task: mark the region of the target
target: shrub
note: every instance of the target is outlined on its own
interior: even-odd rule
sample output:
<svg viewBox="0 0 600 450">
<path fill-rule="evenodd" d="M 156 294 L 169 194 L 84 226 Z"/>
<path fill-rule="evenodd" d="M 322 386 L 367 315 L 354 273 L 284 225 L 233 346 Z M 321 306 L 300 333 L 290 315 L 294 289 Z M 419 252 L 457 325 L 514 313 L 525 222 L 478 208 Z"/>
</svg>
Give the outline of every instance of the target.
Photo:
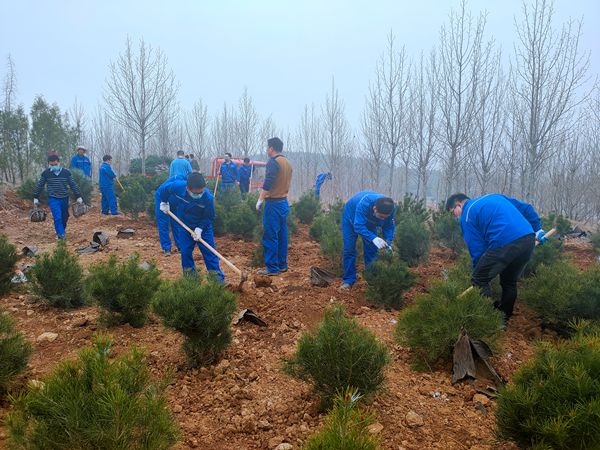
<svg viewBox="0 0 600 450">
<path fill-rule="evenodd" d="M 57 244 L 52 254 L 43 254 L 36 258 L 36 262 L 34 266 L 30 271 L 32 284 L 31 283 L 33 293 L 39 298 L 46 300 L 51 306 L 66 308 L 76 308 L 81 306 L 85 303 L 85 299 L 83 285 L 83 270 L 76 256 L 69 253 L 65 242 L 61 240 Z"/>
<path fill-rule="evenodd" d="M 414 267 L 427 260 L 430 250 L 431 245 L 430 236 L 431 234 L 425 224 L 419 222 L 414 218 L 406 217 L 396 223 L 394 243 L 400 259 L 406 262 L 409 266 Z"/>
<path fill-rule="evenodd" d="M 23 334 L 15 330 L 14 321 L 4 312 L 0 310 L 0 394 L 4 393 L 10 385 L 14 378 L 26 368 L 30 356 L 32 352 L 32 348 L 25 338 Z"/>
<path fill-rule="evenodd" d="M 367 428 L 374 422 L 374 418 L 369 414 L 362 411 L 358 408 L 357 404 L 361 397 L 356 389 L 346 389 L 346 391 L 339 393 L 334 400 L 334 406 L 325 419 L 325 423 L 323 429 L 309 439 L 304 446 L 304 450 L 378 450 L 378 444 Z"/>
<path fill-rule="evenodd" d="M 153 296 L 160 286 L 160 279 L 159 272 L 153 264 L 147 269 L 140 267 L 139 255 L 136 254 L 120 264 L 114 255 L 106 262 L 96 264 L 90 267 L 88 276 L 86 280 L 86 289 L 90 297 L 101 307 L 101 320 L 108 325 L 114 325 L 128 323 L 134 327 L 141 327 L 146 323 L 148 310 Z"/>
<path fill-rule="evenodd" d="M 524 270 L 524 276 L 528 277 L 535 274 L 541 265 L 551 265 L 562 258 L 563 244 L 561 240 L 557 239 L 549 239 L 545 244 L 536 246 L 529 261 Z"/>
<path fill-rule="evenodd" d="M 152 222 L 156 222 L 155 203 L 155 199 L 154 194 L 147 196 L 146 217 L 146 219 Z"/>
<path fill-rule="evenodd" d="M 417 198 L 411 193 L 407 193 L 402 200 L 396 205 L 395 220 L 397 221 L 401 221 L 405 219 L 412 219 L 421 224 L 425 224 L 429 219 L 430 215 L 425 204 L 425 200 Z"/>
<path fill-rule="evenodd" d="M 343 274 L 343 237 L 341 231 L 336 224 L 335 226 L 325 230 L 320 242 L 320 247 L 321 253 L 329 260 L 329 269 L 338 275 Z"/>
<path fill-rule="evenodd" d="M 175 422 L 169 413 L 163 393 L 165 385 L 153 385 L 143 354 L 136 349 L 113 360 L 109 359 L 111 342 L 109 338 L 99 337 L 94 340 L 93 347 L 81 350 L 78 360 L 61 362 L 56 369 L 37 386 L 30 385 L 25 393 L 13 400 L 14 410 L 8 414 L 7 421 L 10 442 L 14 448 L 40 449 L 168 449 L 176 442 L 177 430 Z"/>
<path fill-rule="evenodd" d="M 182 348 L 187 356 L 188 364 L 191 368 L 210 364 L 216 361 L 223 350 L 229 345 L 231 338 L 230 324 L 237 306 L 234 294 L 227 291 L 223 285 L 211 279 L 202 283 L 198 276 L 186 275 L 176 281 L 165 283 L 155 296 L 154 310 L 162 319 L 165 326 L 173 328 L 183 334 L 186 338 Z"/>
<path fill-rule="evenodd" d="M 559 214 L 551 213 L 546 216 L 541 219 L 542 227 L 547 231 L 553 228 L 557 228 L 557 234 L 560 236 L 564 236 L 572 231 L 572 227 L 571 223 L 569 219 Z"/>
<path fill-rule="evenodd" d="M 298 230 L 298 219 L 296 213 L 295 208 L 291 207 L 289 213 L 287 217 L 288 237 L 288 239 L 292 237 L 291 236 L 296 234 Z"/>
<path fill-rule="evenodd" d="M 322 239 L 325 229 L 337 226 L 336 225 L 335 220 L 331 214 L 325 213 L 317 216 L 314 220 L 309 230 L 309 236 L 314 240 L 319 241 Z"/>
<path fill-rule="evenodd" d="M 322 406 L 330 407 L 336 394 L 348 388 L 355 388 L 364 395 L 370 395 L 380 388 L 384 381 L 384 369 L 390 360 L 388 350 L 368 329 L 361 327 L 355 319 L 346 317 L 342 306 L 334 306 L 326 311 L 323 319 L 312 332 L 304 332 L 299 339 L 295 355 L 286 362 L 285 368 L 288 373 L 303 379 L 311 380 L 322 401 Z"/>
<path fill-rule="evenodd" d="M 131 215 L 136 221 L 138 218 L 140 213 L 146 211 L 146 205 L 149 196 L 146 192 L 141 184 L 137 182 L 134 182 L 125 187 L 126 191 L 120 194 L 120 206 L 123 211 Z"/>
<path fill-rule="evenodd" d="M 379 256 L 378 260 L 368 266 L 365 270 L 365 278 L 368 284 L 366 296 L 370 301 L 388 308 L 400 309 L 404 304 L 403 293 L 413 285 L 417 275 L 410 271 L 405 263 L 397 260 L 390 255 L 384 253 Z"/>
<path fill-rule="evenodd" d="M 70 171 L 76 184 L 77 184 L 81 193 L 81 196 L 85 204 L 90 205 L 92 197 L 93 189 L 92 179 L 84 174 L 81 170 L 77 169 L 72 169 Z M 70 197 L 73 202 L 78 198 L 70 190 Z"/>
<path fill-rule="evenodd" d="M 25 200 L 32 201 L 34 197 L 34 193 L 37 183 L 37 181 L 30 178 L 23 181 L 21 185 L 17 189 L 17 193 L 19 197 Z M 44 189 L 38 198 L 42 204 L 47 204 L 48 199 L 46 190 Z"/>
<path fill-rule="evenodd" d="M 15 246 L 9 242 L 7 236 L 0 234 L 0 294 L 7 292 L 11 289 L 11 280 L 14 275 L 15 265 L 18 259 Z"/>
<path fill-rule="evenodd" d="M 585 449 L 600 448 L 600 365 L 600 331 L 597 327 L 591 331 L 585 330 L 580 329 L 571 340 L 561 341 L 556 344 L 545 342 L 539 344 L 534 358 L 520 367 L 514 375 L 512 383 L 500 391 L 497 404 L 496 419 L 498 433 L 501 438 L 513 441 L 523 448 L 550 449 Z"/>
<path fill-rule="evenodd" d="M 344 204 L 339 200 L 332 205 L 328 211 L 317 214 L 309 230 L 309 236 L 315 240 L 320 241 L 322 238 L 324 230 L 336 226 L 340 229 Z"/>
<path fill-rule="evenodd" d="M 460 332 L 464 328 L 471 339 L 483 340 L 493 349 L 502 331 L 503 321 L 502 313 L 495 309 L 490 301 L 482 297 L 476 289 L 458 299 L 464 287 L 451 282 L 439 282 L 434 284 L 428 293 L 417 296 L 413 305 L 408 307 L 401 312 L 396 329 L 396 338 L 401 344 L 410 346 L 415 358 L 415 366 L 420 369 L 451 360 L 453 347 L 459 336 Z"/>
<path fill-rule="evenodd" d="M 214 203 L 215 213 L 215 218 L 213 224 L 213 231 L 214 235 L 219 236 L 224 235 L 226 231 L 226 217 L 227 213 L 224 207 L 220 203 L 216 202 Z"/>
<path fill-rule="evenodd" d="M 241 195 L 238 189 L 229 190 L 225 191 L 219 189 L 215 198 L 215 203 L 219 203 L 224 207 L 227 212 L 234 206 L 242 202 Z"/>
<path fill-rule="evenodd" d="M 570 327 L 569 323 L 574 319 L 581 319 L 600 320 L 600 265 L 595 265 L 586 272 L 581 272 L 569 262 L 563 261 L 558 261 L 553 264 L 540 266 L 535 276 L 526 280 L 520 294 L 521 299 L 537 313 L 541 320 L 544 327 L 548 327 L 562 333 L 567 333 Z"/>
<path fill-rule="evenodd" d="M 432 218 L 432 229 L 435 239 L 441 244 L 450 249 L 456 254 L 458 254 L 465 249 L 465 245 L 461 229 L 459 224 L 449 212 L 446 211 L 442 205 L 439 210 L 433 213 Z"/>
<path fill-rule="evenodd" d="M 309 190 L 303 194 L 295 204 L 294 202 L 293 208 L 294 212 L 300 223 L 310 225 L 317 214 L 320 210 L 320 204 L 319 200 L 315 195 L 314 190 Z"/>
<path fill-rule="evenodd" d="M 245 238 L 251 238 L 258 223 L 259 217 L 255 209 L 250 207 L 246 202 L 241 202 L 231 207 L 226 216 L 227 217 L 226 228 L 228 232 L 236 236 L 239 236 Z"/>
</svg>

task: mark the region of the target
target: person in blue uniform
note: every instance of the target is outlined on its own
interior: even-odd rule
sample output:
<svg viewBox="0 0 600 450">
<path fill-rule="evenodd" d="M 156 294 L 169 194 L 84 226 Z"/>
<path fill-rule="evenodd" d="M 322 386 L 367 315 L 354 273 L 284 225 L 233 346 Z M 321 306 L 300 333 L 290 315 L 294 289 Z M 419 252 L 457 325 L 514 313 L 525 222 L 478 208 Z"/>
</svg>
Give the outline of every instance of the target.
<svg viewBox="0 0 600 450">
<path fill-rule="evenodd" d="M 170 167 L 170 171 L 169 176 L 173 177 L 177 176 L 186 177 L 193 171 L 190 161 L 186 159 L 184 151 L 180 150 L 177 151 L 176 158 L 171 162 Z"/>
<path fill-rule="evenodd" d="M 116 175 L 111 166 L 112 160 L 111 155 L 103 155 L 103 162 L 99 169 L 99 184 L 101 195 L 101 211 L 103 215 L 108 215 L 110 210 L 110 215 L 119 215 L 120 213 L 117 206 L 117 199 L 114 188 L 114 181 Z"/>
<path fill-rule="evenodd" d="M 241 195 L 249 192 L 251 176 L 252 176 L 252 166 L 248 157 L 244 157 L 243 164 L 239 167 L 238 174 L 238 178 L 240 191 Z"/>
<path fill-rule="evenodd" d="M 193 251 L 197 244 L 201 252 L 208 272 L 214 275 L 218 281 L 224 282 L 224 275 L 219 266 L 219 259 L 209 249 L 199 242 L 200 237 L 208 244 L 215 248 L 213 229 L 213 224 L 215 215 L 213 197 L 209 190 L 205 188 L 206 184 L 203 175 L 199 173 L 191 173 L 186 180 L 175 180 L 161 185 L 157 191 L 160 201 L 159 209 L 165 214 L 172 210 L 176 216 L 186 224 L 190 229 L 194 230 L 194 238 L 182 228 L 178 228 L 177 239 L 179 245 L 183 272 L 197 272 L 193 258 Z"/>
<path fill-rule="evenodd" d="M 166 184 L 178 180 L 186 181 L 188 176 L 184 177 L 179 175 L 174 177 L 170 177 L 154 192 L 155 208 L 155 213 L 156 221 L 161 247 L 165 256 L 170 256 L 172 253 L 172 244 L 170 234 L 172 233 L 176 247 L 179 248 L 177 234 L 182 228 L 169 216 L 160 211 L 160 188 Z M 175 197 L 170 195 L 168 203 L 175 203 Z"/>
<path fill-rule="evenodd" d="M 39 204 L 39 198 L 45 185 L 47 190 L 49 205 L 53 219 L 55 231 L 58 239 L 65 239 L 66 235 L 66 229 L 69 216 L 69 204 L 68 189 L 70 188 L 73 193 L 77 198 L 78 203 L 83 203 L 80 191 L 69 170 L 60 166 L 59 156 L 55 153 L 50 153 L 47 159 L 49 166 L 42 173 L 34 191 L 33 205 L 35 209 Z"/>
<path fill-rule="evenodd" d="M 238 180 L 238 168 L 236 164 L 231 160 L 232 157 L 231 153 L 226 153 L 224 157 L 224 161 L 221 165 L 219 170 L 219 174 L 221 178 L 221 185 L 223 191 L 231 190 L 235 189 L 235 185 Z"/>
<path fill-rule="evenodd" d="M 330 180 L 331 182 L 332 178 L 332 174 L 329 172 L 325 173 L 322 173 L 318 174 L 315 184 L 315 195 L 318 200 L 320 197 L 320 192 L 321 188 L 325 182 L 325 181 Z"/>
<path fill-rule="evenodd" d="M 394 215 L 394 203 L 392 199 L 376 192 L 364 191 L 356 194 L 348 200 L 344 207 L 342 216 L 343 254 L 344 271 L 342 289 L 350 289 L 357 279 L 356 264 L 356 244 L 358 236 L 362 236 L 363 244 L 364 263 L 365 267 L 375 261 L 378 251 L 391 247 L 394 237 L 395 230 Z M 383 239 L 377 235 L 378 228 L 381 228 Z"/>
<path fill-rule="evenodd" d="M 547 240 L 538 215 L 532 205 L 500 194 L 491 194 L 472 199 L 460 192 L 447 198 L 446 208 L 459 221 L 466 244 L 472 260 L 472 285 L 481 289 L 484 296 L 491 297 L 490 282 L 499 274 L 502 291 L 501 299 L 494 303 L 495 307 L 504 313 L 506 324 L 512 315 L 517 295 L 517 283 L 535 248 L 536 240 L 543 244 Z"/>
<path fill-rule="evenodd" d="M 82 146 L 77 147 L 77 153 L 73 156 L 70 162 L 70 169 L 76 169 L 80 170 L 89 178 L 91 178 L 91 162 L 89 158 L 85 155 L 86 149 Z"/>
</svg>

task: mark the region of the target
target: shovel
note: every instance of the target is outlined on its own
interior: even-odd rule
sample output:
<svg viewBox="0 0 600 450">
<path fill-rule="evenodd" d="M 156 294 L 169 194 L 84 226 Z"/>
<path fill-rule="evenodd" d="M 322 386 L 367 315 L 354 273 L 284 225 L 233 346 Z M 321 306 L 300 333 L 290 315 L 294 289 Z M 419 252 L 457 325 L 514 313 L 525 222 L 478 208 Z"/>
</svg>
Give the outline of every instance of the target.
<svg viewBox="0 0 600 450">
<path fill-rule="evenodd" d="M 116 180 L 119 185 L 121 188 L 124 194 L 125 190 L 126 191 L 124 187 L 121 183 L 118 177 L 116 177 Z"/>
<path fill-rule="evenodd" d="M 191 234 L 194 239 L 198 241 L 211 251 L 212 253 L 225 263 L 235 272 L 240 276 L 240 281 L 239 285 L 234 289 L 237 291 L 241 291 L 243 283 L 247 280 L 248 276 L 245 272 L 243 272 L 211 246 L 200 237 L 196 237 L 195 233 L 173 213 L 169 210 L 167 214 L 187 231 Z"/>
<path fill-rule="evenodd" d="M 468 288 L 457 297 L 459 299 L 463 297 L 473 290 L 475 286 L 471 286 Z M 557 232 L 557 228 L 553 228 L 547 232 L 544 236 L 545 237 L 550 237 L 556 233 Z M 536 240 L 535 246 L 539 245 L 539 241 Z"/>
</svg>

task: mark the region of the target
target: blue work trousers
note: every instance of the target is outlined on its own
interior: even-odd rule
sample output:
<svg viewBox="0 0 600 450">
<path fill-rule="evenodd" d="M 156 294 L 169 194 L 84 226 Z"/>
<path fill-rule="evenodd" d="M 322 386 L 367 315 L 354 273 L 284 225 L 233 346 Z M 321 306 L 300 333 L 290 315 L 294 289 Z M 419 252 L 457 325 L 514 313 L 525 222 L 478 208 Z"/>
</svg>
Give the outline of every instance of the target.
<svg viewBox="0 0 600 450">
<path fill-rule="evenodd" d="M 109 214 L 109 210 L 112 215 L 116 215 L 119 214 L 117 203 L 117 198 L 114 190 L 114 186 L 108 186 L 104 187 L 100 186 L 101 196 L 101 212 L 106 215 Z"/>
<path fill-rule="evenodd" d="M 182 268 L 184 273 L 196 272 L 196 268 L 193 257 L 193 252 L 196 245 L 198 246 L 204 260 L 207 271 L 215 276 L 217 281 L 224 282 L 224 275 L 220 268 L 218 257 L 202 244 L 194 240 L 189 233 L 181 229 L 177 237 L 181 254 Z M 212 225 L 202 230 L 202 239 L 208 244 L 215 248 L 214 238 Z"/>
<path fill-rule="evenodd" d="M 164 250 L 171 250 L 172 246 L 169 228 L 170 228 L 173 235 L 173 239 L 177 248 L 179 248 L 178 241 L 178 232 L 181 228 L 169 215 L 160 211 L 160 198 L 155 194 L 155 211 L 156 221 L 161 247 Z"/>
<path fill-rule="evenodd" d="M 234 190 L 235 188 L 235 182 L 222 182 L 222 189 L 223 191 Z"/>
<path fill-rule="evenodd" d="M 343 249 L 343 259 L 344 269 L 343 282 L 352 285 L 356 282 L 357 277 L 356 264 L 356 257 L 357 253 L 356 246 L 358 235 L 355 230 L 353 225 L 353 221 L 345 217 L 342 219 Z M 366 267 L 377 259 L 377 248 L 370 240 L 363 238 L 363 246 L 364 264 Z"/>
<path fill-rule="evenodd" d="M 60 198 L 53 197 L 49 197 L 48 200 L 49 205 L 53 219 L 54 225 L 55 230 L 58 238 L 61 239 L 65 238 L 67 224 L 69 216 L 69 201 L 68 197 Z"/>
<path fill-rule="evenodd" d="M 249 192 L 250 182 L 249 178 L 248 180 L 241 180 L 239 184 L 240 191 L 242 194 L 247 193 Z"/>
<path fill-rule="evenodd" d="M 289 206 L 286 198 L 282 200 L 265 201 L 263 220 L 263 227 L 264 229 L 262 242 L 264 249 L 264 259 L 267 270 L 271 273 L 277 273 L 288 268 L 287 262 L 288 242 L 288 236 L 287 217 L 289 213 Z"/>
</svg>

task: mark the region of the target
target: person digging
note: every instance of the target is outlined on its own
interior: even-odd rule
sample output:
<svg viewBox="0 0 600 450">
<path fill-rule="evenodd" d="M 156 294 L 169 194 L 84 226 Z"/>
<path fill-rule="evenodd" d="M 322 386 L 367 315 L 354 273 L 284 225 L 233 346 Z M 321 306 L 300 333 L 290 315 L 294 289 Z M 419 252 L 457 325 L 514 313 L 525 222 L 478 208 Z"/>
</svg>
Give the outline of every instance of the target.
<svg viewBox="0 0 600 450">
<path fill-rule="evenodd" d="M 517 283 L 531 257 L 537 241 L 540 245 L 547 241 L 539 216 L 531 204 L 499 194 L 491 194 L 472 199 L 462 193 L 452 194 L 447 200 L 446 208 L 460 224 L 463 236 L 472 260 L 472 285 L 480 289 L 484 296 L 492 298 L 490 282 L 499 275 L 502 293 L 499 301 L 494 302 L 494 306 L 504 314 L 505 327 L 512 316 L 517 294 Z"/>
</svg>

